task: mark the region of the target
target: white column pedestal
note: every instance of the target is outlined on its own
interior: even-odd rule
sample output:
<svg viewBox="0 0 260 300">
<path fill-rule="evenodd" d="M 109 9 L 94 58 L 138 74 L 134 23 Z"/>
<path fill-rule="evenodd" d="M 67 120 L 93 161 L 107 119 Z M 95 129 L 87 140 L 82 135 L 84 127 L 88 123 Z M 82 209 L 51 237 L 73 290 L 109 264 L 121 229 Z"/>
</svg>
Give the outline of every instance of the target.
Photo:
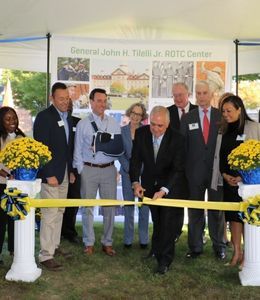
<svg viewBox="0 0 260 300">
<path fill-rule="evenodd" d="M 244 229 L 244 265 L 242 270 L 239 274 L 240 281 L 243 286 L 260 286 L 260 227 L 253 225 L 245 224 Z M 239 189 L 239 194 L 245 201 L 249 197 L 254 196 L 260 193 L 260 184 L 256 185 L 248 185 L 240 184 Z"/>
<path fill-rule="evenodd" d="M 14 257 L 13 262 L 11 268 L 7 273 L 5 278 L 10 281 L 16 281 L 33 282 L 40 277 L 42 270 L 37 267 L 34 254 L 35 250 L 35 208 L 31 208 L 30 211 L 24 220 L 15 221 L 14 242 Z M 14 187 L 20 190 L 24 193 L 27 193 L 30 198 L 34 198 L 40 192 L 41 186 L 41 181 L 42 180 L 38 179 L 34 181 L 28 181 L 10 180 L 6 183 L 8 188 Z"/>
</svg>

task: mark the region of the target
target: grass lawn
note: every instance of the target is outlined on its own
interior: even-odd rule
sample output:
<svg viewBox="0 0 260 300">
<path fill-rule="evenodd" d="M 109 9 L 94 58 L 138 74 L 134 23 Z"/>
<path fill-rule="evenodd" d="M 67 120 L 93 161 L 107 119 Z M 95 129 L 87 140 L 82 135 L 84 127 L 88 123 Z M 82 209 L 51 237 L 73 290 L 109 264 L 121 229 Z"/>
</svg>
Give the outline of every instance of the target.
<svg viewBox="0 0 260 300">
<path fill-rule="evenodd" d="M 132 249 L 124 249 L 122 244 L 123 228 L 122 223 L 116 223 L 114 235 L 114 246 L 117 252 L 117 256 L 111 258 L 103 254 L 100 248 L 100 238 L 102 231 L 102 223 L 95 223 L 96 238 L 95 253 L 91 258 L 84 255 L 82 245 L 73 245 L 63 241 L 62 246 L 75 254 L 71 260 L 58 259 L 63 263 L 64 270 L 60 272 L 52 272 L 44 270 L 41 277 L 35 283 L 19 283 L 6 281 L 4 278 L 11 265 L 11 259 L 4 248 L 4 265 L 0 267 L 0 299 L 46 299 L 50 300 L 55 299 L 247 299 L 260 299 L 260 287 L 241 287 L 238 275 L 238 268 L 225 267 L 223 262 L 219 262 L 214 258 L 209 239 L 206 245 L 202 256 L 194 260 L 185 259 L 187 234 L 185 230 L 176 246 L 176 257 L 168 273 L 163 276 L 153 275 L 153 270 L 156 265 L 155 260 L 145 261 L 140 258 L 149 251 L 140 249 L 138 243 L 134 244 Z M 36 237 L 36 252 L 38 255 L 39 245 L 39 237 L 37 232 Z M 232 250 L 228 248 L 228 255 L 230 259 Z M 81 235 L 81 227 L 77 228 Z"/>
</svg>

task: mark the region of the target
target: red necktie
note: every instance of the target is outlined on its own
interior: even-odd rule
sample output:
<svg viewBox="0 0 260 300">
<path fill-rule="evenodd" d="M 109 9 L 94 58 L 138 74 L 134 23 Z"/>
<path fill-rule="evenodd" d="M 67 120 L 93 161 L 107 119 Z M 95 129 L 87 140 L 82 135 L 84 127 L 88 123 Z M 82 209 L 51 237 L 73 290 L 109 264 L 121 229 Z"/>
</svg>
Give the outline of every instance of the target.
<svg viewBox="0 0 260 300">
<path fill-rule="evenodd" d="M 208 140 L 209 130 L 209 120 L 207 116 L 208 109 L 207 111 L 207 109 L 203 109 L 204 114 L 203 121 L 203 135 L 205 144 L 207 144 Z"/>
</svg>

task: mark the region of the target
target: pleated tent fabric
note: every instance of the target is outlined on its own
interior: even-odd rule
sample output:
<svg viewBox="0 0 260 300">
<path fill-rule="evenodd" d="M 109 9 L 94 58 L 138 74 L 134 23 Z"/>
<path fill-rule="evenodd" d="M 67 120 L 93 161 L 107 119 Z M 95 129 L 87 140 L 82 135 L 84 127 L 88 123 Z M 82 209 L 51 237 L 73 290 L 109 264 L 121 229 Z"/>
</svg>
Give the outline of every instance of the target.
<svg viewBox="0 0 260 300">
<path fill-rule="evenodd" d="M 11 1 L 2 1 L 0 13 L 0 40 L 21 37 L 45 36 L 48 32 L 55 36 L 69 36 L 76 40 L 83 38 L 129 40 L 134 41 L 162 41 L 187 40 L 227 40 L 232 41 L 236 39 L 259 40 L 260 19 L 259 18 L 260 4 L 259 0 L 243 1 L 231 0 L 227 1 L 203 0 L 186 1 L 168 0 L 150 2 L 149 0 L 137 1 L 126 1 L 122 6 L 122 1 L 118 0 L 89 2 L 84 0 L 68 1 L 59 0 L 55 1 L 48 0 L 42 1 L 15 0 Z M 0 43 L 0 68 L 7 68 L 46 72 L 46 58 L 47 46 L 46 40 L 12 43 Z M 246 73 L 252 73 L 260 68 L 260 60 L 255 58 L 252 62 L 244 64 L 240 61 L 239 70 L 243 75 L 243 67 L 247 69 Z M 260 46 L 254 49 L 250 48 L 247 52 L 254 58 L 259 56 Z M 241 53 L 241 58 L 244 54 L 245 47 Z"/>
</svg>

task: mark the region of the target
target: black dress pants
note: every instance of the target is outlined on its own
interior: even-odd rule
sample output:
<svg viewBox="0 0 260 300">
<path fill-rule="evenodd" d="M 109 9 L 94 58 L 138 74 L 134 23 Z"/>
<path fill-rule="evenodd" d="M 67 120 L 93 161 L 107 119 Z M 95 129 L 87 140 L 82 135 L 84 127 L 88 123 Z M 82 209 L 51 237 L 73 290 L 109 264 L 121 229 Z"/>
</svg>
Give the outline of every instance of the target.
<svg viewBox="0 0 260 300">
<path fill-rule="evenodd" d="M 169 266 L 172 262 L 175 252 L 175 245 L 174 241 L 178 232 L 179 234 L 181 220 L 183 217 L 183 208 L 168 207 L 160 206 L 150 206 L 152 217 L 153 224 L 152 247 L 152 251 L 156 258 L 159 265 Z"/>
<path fill-rule="evenodd" d="M 78 211 L 78 207 L 66 207 L 63 215 L 63 219 L 61 235 L 65 238 L 69 240 L 74 238 L 78 235 L 75 227 L 76 221 L 76 216 Z M 75 182 L 73 184 L 69 184 L 69 186 L 67 198 L 70 199 L 79 199 L 81 198 L 80 193 L 80 177 L 77 173 Z"/>
<path fill-rule="evenodd" d="M 0 253 L 2 253 L 2 250 L 5 238 L 6 228 L 8 232 L 8 251 L 10 252 L 14 252 L 14 222 L 10 216 L 8 216 L 0 207 Z M 6 185 L 4 184 L 0 184 L 0 195 L 2 196 L 6 187 Z"/>
</svg>

